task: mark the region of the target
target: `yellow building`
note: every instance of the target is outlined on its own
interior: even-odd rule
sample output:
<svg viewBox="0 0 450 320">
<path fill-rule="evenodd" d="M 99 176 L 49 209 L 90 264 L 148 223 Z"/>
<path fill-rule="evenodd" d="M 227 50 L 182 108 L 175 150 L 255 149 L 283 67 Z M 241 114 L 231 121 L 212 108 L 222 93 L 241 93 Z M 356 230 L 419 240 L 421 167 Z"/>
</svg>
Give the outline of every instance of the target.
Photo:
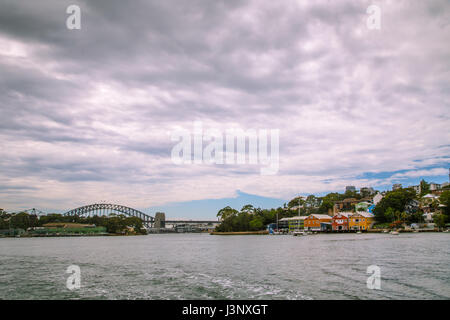
<svg viewBox="0 0 450 320">
<path fill-rule="evenodd" d="M 286 228 L 287 226 L 288 231 L 291 232 L 299 230 L 303 230 L 304 226 L 304 221 L 307 216 L 294 216 L 296 217 L 284 218 L 279 220 L 279 223 L 280 229 Z"/>
<path fill-rule="evenodd" d="M 368 230 L 374 223 L 374 215 L 370 213 L 366 212 L 363 212 L 359 211 L 361 212 L 356 212 L 349 216 L 349 230 Z"/>
</svg>

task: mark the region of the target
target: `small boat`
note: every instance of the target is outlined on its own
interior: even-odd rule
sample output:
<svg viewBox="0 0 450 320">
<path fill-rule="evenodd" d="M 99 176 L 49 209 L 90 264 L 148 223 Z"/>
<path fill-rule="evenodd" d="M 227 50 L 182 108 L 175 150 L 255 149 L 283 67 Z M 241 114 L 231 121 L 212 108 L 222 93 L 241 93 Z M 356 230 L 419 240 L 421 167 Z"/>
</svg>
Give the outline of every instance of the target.
<svg viewBox="0 0 450 320">
<path fill-rule="evenodd" d="M 362 232 L 361 231 L 357 231 L 357 234 L 361 234 Z"/>
<path fill-rule="evenodd" d="M 395 235 L 399 235 L 399 232 L 397 231 L 391 231 L 390 234 Z"/>
<path fill-rule="evenodd" d="M 294 231 L 293 234 L 293 236 L 302 236 L 306 235 L 306 233 L 302 231 Z"/>
</svg>

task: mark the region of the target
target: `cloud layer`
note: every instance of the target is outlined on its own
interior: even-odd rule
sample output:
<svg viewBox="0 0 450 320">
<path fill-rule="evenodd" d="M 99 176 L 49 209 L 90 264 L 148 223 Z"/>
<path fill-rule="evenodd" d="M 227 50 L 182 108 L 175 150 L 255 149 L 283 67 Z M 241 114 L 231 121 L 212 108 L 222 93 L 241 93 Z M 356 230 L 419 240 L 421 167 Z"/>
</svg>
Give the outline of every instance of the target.
<svg viewBox="0 0 450 320">
<path fill-rule="evenodd" d="M 369 30 L 366 26 L 368 1 L 181 1 L 70 1 L 48 0 L 35 3 L 22 0 L 0 0 L 0 145 L 2 149 L 0 160 L 0 204 L 9 209 L 37 207 L 63 210 L 101 200 L 143 208 L 172 202 L 233 197 L 237 190 L 266 197 L 289 198 L 295 194 L 342 190 L 346 184 L 380 186 L 423 170 L 442 175 L 450 162 L 449 100 L 450 86 L 450 4 L 446 1 L 380 1 L 382 30 Z M 172 130 L 183 128 L 192 130 L 194 121 L 200 121 L 208 128 L 280 129 L 280 170 L 276 176 L 259 176 L 259 169 L 251 166 L 174 165 L 170 159 Z M 80 5 L 82 30 L 68 30 L 65 23 L 67 6 L 74 3 Z M 363 178 L 366 173 L 393 172 L 390 178 Z"/>
</svg>

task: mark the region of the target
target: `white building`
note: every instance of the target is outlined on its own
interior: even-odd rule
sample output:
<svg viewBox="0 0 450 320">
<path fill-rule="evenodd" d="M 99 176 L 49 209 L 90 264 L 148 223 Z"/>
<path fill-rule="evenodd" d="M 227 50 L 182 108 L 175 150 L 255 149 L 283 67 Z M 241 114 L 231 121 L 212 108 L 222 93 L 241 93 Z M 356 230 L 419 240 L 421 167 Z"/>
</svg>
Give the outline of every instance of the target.
<svg viewBox="0 0 450 320">
<path fill-rule="evenodd" d="M 420 184 L 418 185 L 411 186 L 411 188 L 413 188 L 415 190 L 416 194 L 420 194 L 421 192 L 421 188 Z"/>
<path fill-rule="evenodd" d="M 430 185 L 430 191 L 440 190 L 442 186 L 441 185 L 441 184 L 431 182 Z"/>
<path fill-rule="evenodd" d="M 375 191 L 373 187 L 361 187 L 360 189 L 360 193 L 366 193 L 370 195 L 376 194 L 375 193 Z"/>
<path fill-rule="evenodd" d="M 380 193 L 377 193 L 373 198 L 373 204 L 376 205 L 380 202 L 383 197 L 384 196 Z"/>
</svg>

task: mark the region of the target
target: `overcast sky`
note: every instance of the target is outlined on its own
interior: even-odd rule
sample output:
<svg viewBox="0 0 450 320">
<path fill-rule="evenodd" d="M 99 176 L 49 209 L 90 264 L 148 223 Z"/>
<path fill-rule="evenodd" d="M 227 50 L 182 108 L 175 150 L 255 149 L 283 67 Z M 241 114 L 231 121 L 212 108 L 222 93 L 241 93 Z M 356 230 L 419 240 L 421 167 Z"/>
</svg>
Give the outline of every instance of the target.
<svg viewBox="0 0 450 320">
<path fill-rule="evenodd" d="M 450 1 L 239 1 L 235 0 L 131 1 L 0 0 L 0 208 L 15 210 L 33 207 L 63 212 L 82 205 L 103 201 L 144 209 L 167 208 L 175 203 L 196 204 L 200 201 L 215 201 L 215 207 L 190 206 L 189 212 L 178 207 L 177 216 L 214 217 L 216 207 L 224 207 L 229 200 L 247 194 L 282 201 L 301 194 L 343 191 L 346 185 L 367 186 L 384 189 L 396 181 L 405 185 L 416 183 L 422 177 L 440 182 L 447 181 L 450 162 Z M 170 158 L 172 147 L 171 132 L 178 128 L 193 129 L 194 120 L 209 128 L 280 129 L 280 166 L 277 175 L 261 176 L 258 167 L 247 165 L 175 165 Z M 81 7 L 81 30 L 66 29 L 66 7 L 75 3 Z M 381 30 L 368 30 L 366 8 L 372 4 L 381 7 Z"/>
</svg>

